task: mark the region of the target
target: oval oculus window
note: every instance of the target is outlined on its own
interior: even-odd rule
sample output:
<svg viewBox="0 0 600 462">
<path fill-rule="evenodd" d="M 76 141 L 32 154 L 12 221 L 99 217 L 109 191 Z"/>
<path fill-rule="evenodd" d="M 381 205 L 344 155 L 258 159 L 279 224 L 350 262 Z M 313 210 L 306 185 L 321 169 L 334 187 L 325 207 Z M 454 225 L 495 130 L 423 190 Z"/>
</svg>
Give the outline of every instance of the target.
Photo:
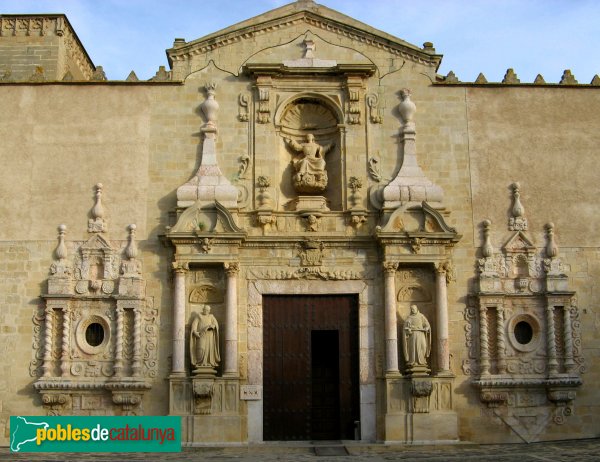
<svg viewBox="0 0 600 462">
<path fill-rule="evenodd" d="M 533 328 L 528 322 L 524 321 L 519 321 L 514 327 L 514 334 L 516 341 L 522 345 L 526 345 L 530 343 L 533 337 Z"/>
<path fill-rule="evenodd" d="M 96 347 L 102 344 L 104 337 L 104 327 L 99 323 L 96 322 L 92 323 L 86 328 L 85 335 L 86 342 L 91 346 Z"/>
</svg>

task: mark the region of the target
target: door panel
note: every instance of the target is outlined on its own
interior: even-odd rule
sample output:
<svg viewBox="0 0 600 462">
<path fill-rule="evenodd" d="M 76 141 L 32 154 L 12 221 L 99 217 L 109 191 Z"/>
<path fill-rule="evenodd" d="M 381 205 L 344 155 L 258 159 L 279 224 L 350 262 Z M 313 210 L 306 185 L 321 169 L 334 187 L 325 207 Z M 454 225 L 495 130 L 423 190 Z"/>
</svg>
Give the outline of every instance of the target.
<svg viewBox="0 0 600 462">
<path fill-rule="evenodd" d="M 290 296 L 270 295 L 263 297 L 264 374 L 263 407 L 264 440 L 350 439 L 354 438 L 354 421 L 359 419 L 358 368 L 358 310 L 357 297 L 352 295 L 326 295 Z"/>
</svg>

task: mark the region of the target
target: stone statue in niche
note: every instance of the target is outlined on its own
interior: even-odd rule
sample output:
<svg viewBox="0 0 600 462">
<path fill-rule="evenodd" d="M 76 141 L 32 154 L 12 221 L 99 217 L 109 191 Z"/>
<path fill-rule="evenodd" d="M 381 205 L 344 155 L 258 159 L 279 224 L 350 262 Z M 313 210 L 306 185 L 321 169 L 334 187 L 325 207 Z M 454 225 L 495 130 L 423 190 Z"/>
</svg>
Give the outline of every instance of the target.
<svg viewBox="0 0 600 462">
<path fill-rule="evenodd" d="M 193 373 L 196 375 L 216 375 L 216 368 L 220 363 L 219 340 L 219 327 L 216 318 L 211 314 L 209 305 L 203 305 L 201 313 L 197 314 L 192 322 L 190 334 L 190 352 L 191 362 L 194 369 Z"/>
<path fill-rule="evenodd" d="M 427 365 L 427 361 L 431 352 L 431 328 L 427 319 L 423 314 L 419 312 L 417 305 L 411 305 L 410 310 L 410 314 L 405 321 L 402 331 L 402 336 L 404 355 L 407 367 L 407 373 L 414 375 L 425 375 L 430 371 Z"/>
<path fill-rule="evenodd" d="M 292 179 L 295 190 L 299 193 L 320 193 L 324 192 L 327 186 L 328 179 L 326 169 L 325 155 L 334 147 L 335 143 L 333 143 L 323 146 L 315 142 L 314 135 L 310 133 L 306 135 L 306 142 L 300 143 L 290 139 L 285 139 L 286 144 L 295 152 L 302 153 L 299 158 L 292 160 L 292 165 L 295 172 Z"/>
</svg>

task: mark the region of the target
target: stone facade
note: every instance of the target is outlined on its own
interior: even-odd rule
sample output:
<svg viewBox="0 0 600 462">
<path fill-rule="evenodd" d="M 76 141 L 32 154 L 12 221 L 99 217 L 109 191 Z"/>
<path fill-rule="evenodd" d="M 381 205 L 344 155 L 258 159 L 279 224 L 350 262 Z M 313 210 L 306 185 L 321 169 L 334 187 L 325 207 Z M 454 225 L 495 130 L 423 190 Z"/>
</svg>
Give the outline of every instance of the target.
<svg viewBox="0 0 600 462">
<path fill-rule="evenodd" d="M 443 441 L 510 442 L 597 437 L 600 424 L 597 383 L 600 378 L 597 290 L 600 269 L 594 153 L 600 143 L 600 94 L 596 85 L 519 84 L 515 75 L 502 84 L 468 83 L 435 74 L 442 58 L 429 43 L 416 47 L 311 1 L 301 0 L 189 43 L 177 38 L 168 53 L 172 69 L 147 82 L 107 82 L 93 79 L 91 61 L 66 83 L 64 59 L 44 66 L 45 85 L 16 76 L 19 68 L 3 50 L 0 60 L 15 78 L 0 85 L 3 108 L 0 126 L 2 164 L 0 249 L 1 325 L 0 443 L 8 444 L 8 416 L 45 413 L 85 415 L 128 414 L 181 415 L 186 443 L 261 442 L 264 435 L 264 304 L 269 295 L 352 295 L 358 304 L 357 388 L 361 440 L 394 442 Z M 190 326 L 207 304 L 219 327 L 219 361 L 214 370 L 191 367 Z M 430 323 L 431 350 L 425 367 L 407 367 L 401 337 L 413 303 Z M 51 39 L 53 33 L 21 36 L 2 16 L 0 44 Z M 315 154 L 325 161 L 310 163 L 310 187 L 294 188 L 299 172 L 292 163 Z M 322 149 L 297 150 L 310 134 Z M 66 18 L 28 17 L 43 26 Z"/>
</svg>

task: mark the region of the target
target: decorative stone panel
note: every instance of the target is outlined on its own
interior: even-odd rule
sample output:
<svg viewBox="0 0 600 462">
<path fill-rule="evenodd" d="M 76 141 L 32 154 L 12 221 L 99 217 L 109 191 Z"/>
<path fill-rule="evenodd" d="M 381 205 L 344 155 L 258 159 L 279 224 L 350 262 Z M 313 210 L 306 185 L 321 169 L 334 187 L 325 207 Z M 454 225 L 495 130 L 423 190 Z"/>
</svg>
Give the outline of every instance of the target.
<svg viewBox="0 0 600 462">
<path fill-rule="evenodd" d="M 507 229 L 512 233 L 505 244 L 497 251 L 493 247 L 491 237 L 491 221 L 485 220 L 482 225 L 483 243 L 479 261 L 479 292 L 471 297 L 465 313 L 467 345 L 470 357 L 463 363 L 463 371 L 473 377 L 473 385 L 479 389 L 481 399 L 494 415 L 527 441 L 531 441 L 551 422 L 563 425 L 566 417 L 572 414 L 577 388 L 582 384 L 581 375 L 584 369 L 580 338 L 580 316 L 575 292 L 568 290 L 567 267 L 562 264 L 554 237 L 554 224 L 546 224 L 546 244 L 542 249 L 536 247 L 527 232 L 528 224 L 520 197 L 520 186 L 515 182 L 513 188 L 513 203 Z M 535 425 L 525 423 L 533 420 Z"/>
<path fill-rule="evenodd" d="M 73 255 L 69 256 L 65 240 L 66 226 L 60 225 L 55 260 L 51 265 L 47 293 L 41 296 L 45 301 L 41 312 L 34 317 L 34 346 L 36 352 L 30 368 L 32 375 L 40 377 L 33 385 L 42 395 L 43 404 L 49 414 L 59 414 L 65 410 L 77 414 L 137 414 L 141 412 L 142 395 L 151 387 L 150 380 L 157 375 L 157 311 L 146 297 L 141 261 L 137 259 L 138 252 L 135 240 L 135 225 L 129 225 L 129 234 L 126 242 L 112 242 L 103 235 L 107 228 L 101 201 L 101 185 L 97 185 L 96 201 L 88 229 L 92 235 L 85 243 L 72 243 Z M 84 402 L 93 403 L 85 409 L 79 405 Z M 109 395 L 115 408 L 111 408 Z"/>
</svg>

